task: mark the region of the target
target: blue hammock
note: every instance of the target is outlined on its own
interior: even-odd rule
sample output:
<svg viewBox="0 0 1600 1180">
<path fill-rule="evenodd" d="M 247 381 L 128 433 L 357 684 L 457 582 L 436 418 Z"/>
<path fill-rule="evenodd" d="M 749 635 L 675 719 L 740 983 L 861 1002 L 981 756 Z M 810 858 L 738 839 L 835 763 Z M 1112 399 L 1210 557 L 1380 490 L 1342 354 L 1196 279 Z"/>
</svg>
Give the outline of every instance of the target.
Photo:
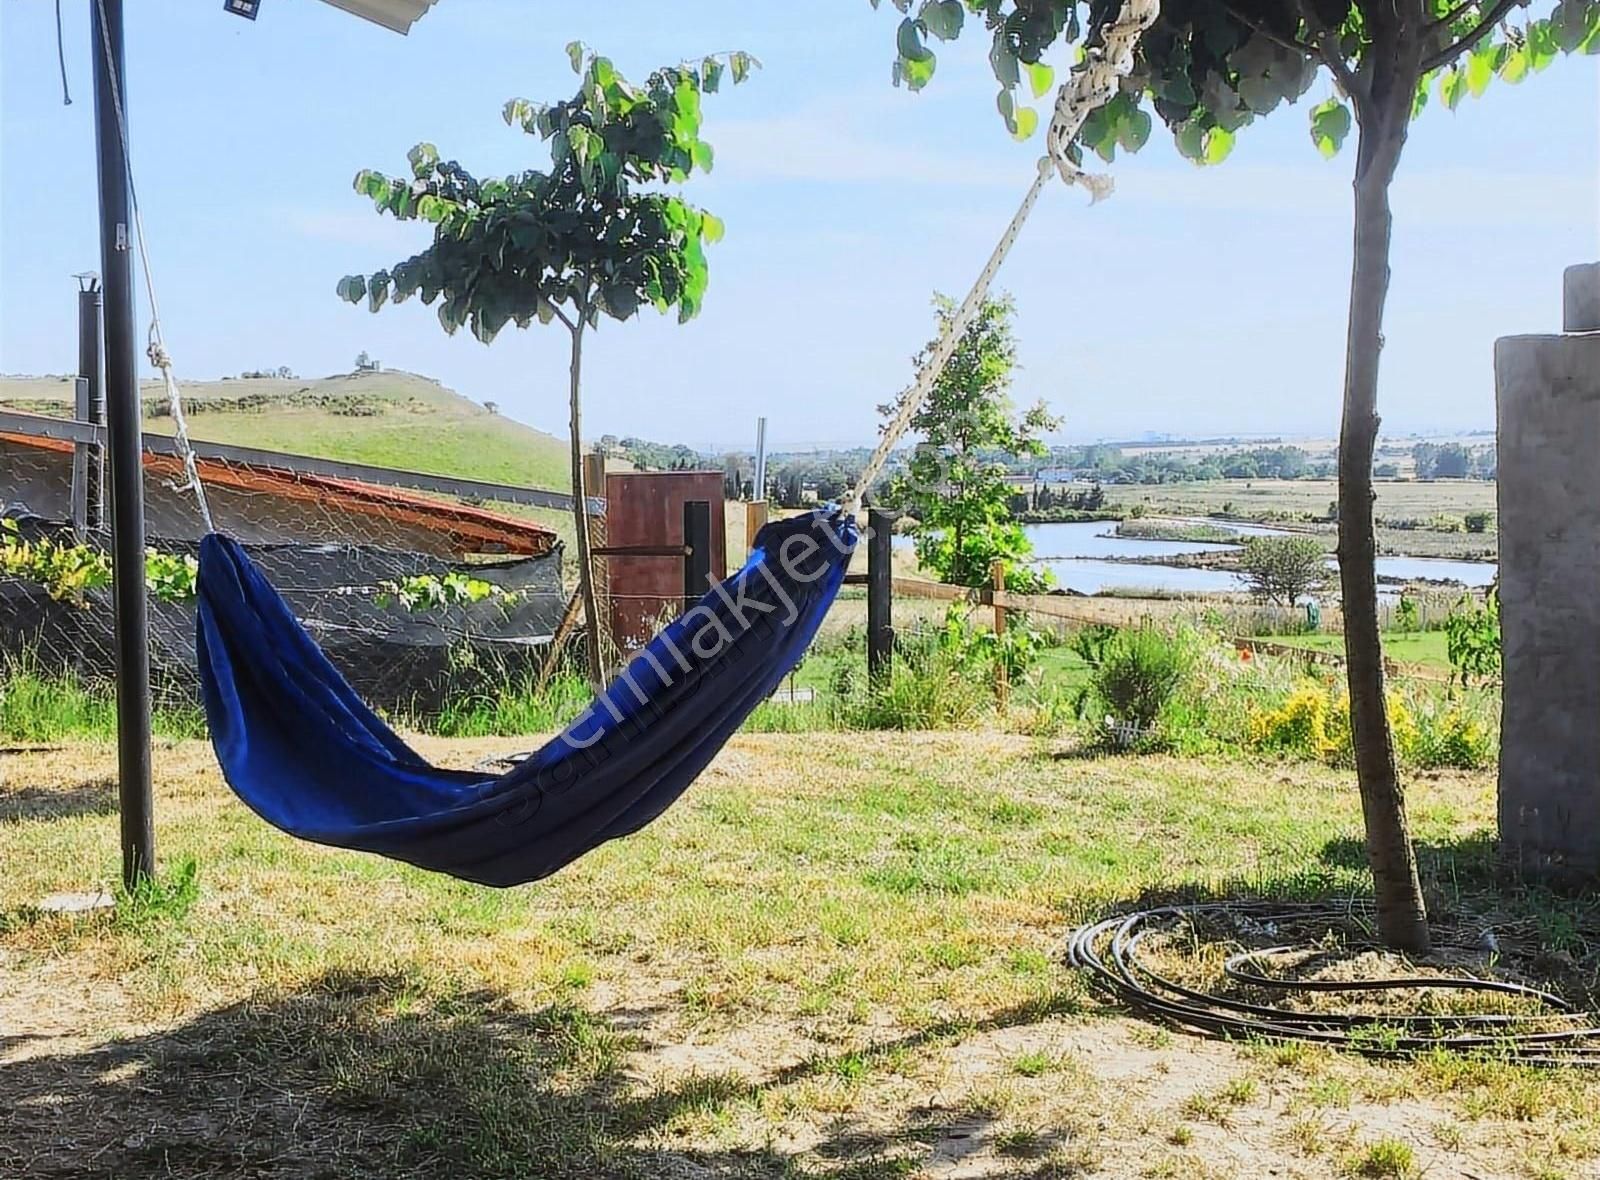
<svg viewBox="0 0 1600 1180">
<path fill-rule="evenodd" d="M 243 801 L 271 824 L 309 841 L 382 855 L 485 885 L 511 886 L 549 875 L 599 844 L 640 830 L 677 799 L 760 702 L 767 698 L 803 655 L 841 585 L 858 534 L 852 519 L 817 512 L 764 526 L 746 565 L 651 641 L 592 705 L 559 736 L 502 776 L 432 767 L 361 702 L 236 541 L 214 534 L 202 540 L 198 581 L 197 651 L 203 700 L 213 744 L 226 779 Z"/>
</svg>

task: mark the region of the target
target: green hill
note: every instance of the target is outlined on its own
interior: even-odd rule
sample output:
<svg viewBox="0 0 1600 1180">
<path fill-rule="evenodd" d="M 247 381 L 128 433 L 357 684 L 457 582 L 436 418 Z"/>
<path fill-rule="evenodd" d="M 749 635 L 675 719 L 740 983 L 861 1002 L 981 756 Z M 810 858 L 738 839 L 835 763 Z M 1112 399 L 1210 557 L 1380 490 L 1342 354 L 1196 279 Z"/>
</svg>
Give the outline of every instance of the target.
<svg viewBox="0 0 1600 1180">
<path fill-rule="evenodd" d="M 192 437 L 217 442 L 508 484 L 564 490 L 570 485 L 566 442 L 499 415 L 427 378 L 402 371 L 382 371 L 310 379 L 244 378 L 181 384 Z M 0 408 L 64 416 L 70 407 L 73 387 L 70 377 L 0 377 Z M 141 388 L 146 431 L 171 433 L 173 425 L 162 385 L 147 381 Z"/>
</svg>

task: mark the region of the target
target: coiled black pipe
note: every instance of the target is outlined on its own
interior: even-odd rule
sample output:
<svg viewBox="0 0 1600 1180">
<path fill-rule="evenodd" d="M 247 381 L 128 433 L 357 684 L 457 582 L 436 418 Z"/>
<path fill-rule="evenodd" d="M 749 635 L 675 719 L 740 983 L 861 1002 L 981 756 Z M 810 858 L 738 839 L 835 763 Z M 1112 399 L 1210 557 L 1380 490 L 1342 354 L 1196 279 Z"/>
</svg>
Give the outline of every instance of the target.
<svg viewBox="0 0 1600 1180">
<path fill-rule="evenodd" d="M 1293 980 L 1270 977 L 1259 970 L 1260 959 L 1300 949 L 1289 945 L 1239 952 L 1225 960 L 1224 976 L 1244 985 L 1287 992 L 1394 991 L 1425 988 L 1511 995 L 1535 1002 L 1543 1011 L 1528 1013 L 1434 1014 L 1401 1013 L 1393 1015 L 1300 1011 L 1278 1005 L 1255 1003 L 1189 987 L 1161 975 L 1139 957 L 1140 944 L 1147 936 L 1167 932 L 1198 920 L 1276 924 L 1346 923 L 1359 910 L 1322 904 L 1208 903 L 1159 907 L 1120 914 L 1081 926 L 1067 938 L 1068 964 L 1085 970 L 1127 1008 L 1184 1029 L 1221 1038 L 1305 1041 L 1383 1058 L 1407 1058 L 1438 1050 L 1485 1054 L 1522 1064 L 1542 1066 L 1600 1066 L 1600 1030 L 1594 1013 L 1577 1010 L 1553 993 L 1511 982 L 1465 976 L 1439 975 L 1351 980 Z"/>
</svg>

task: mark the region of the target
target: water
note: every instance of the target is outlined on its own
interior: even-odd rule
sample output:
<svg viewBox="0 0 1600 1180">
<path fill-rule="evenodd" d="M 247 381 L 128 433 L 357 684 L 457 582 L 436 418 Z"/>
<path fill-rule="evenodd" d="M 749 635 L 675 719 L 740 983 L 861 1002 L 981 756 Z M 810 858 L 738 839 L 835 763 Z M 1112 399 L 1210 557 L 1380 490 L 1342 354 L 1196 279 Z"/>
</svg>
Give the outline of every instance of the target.
<svg viewBox="0 0 1600 1180">
<path fill-rule="evenodd" d="M 1165 557 L 1233 549 L 1232 544 L 1144 540 L 1115 536 L 1116 522 L 1087 522 L 1083 523 L 1050 523 L 1025 526 L 1039 565 L 1053 572 L 1058 587 L 1088 594 L 1119 588 L 1187 593 L 1233 592 L 1244 588 L 1233 573 L 1218 570 L 1105 560 L 1120 557 Z M 1495 563 L 1411 557 L 1379 557 L 1376 570 L 1380 578 L 1452 580 L 1471 587 L 1489 586 L 1497 572 Z M 1265 526 L 1231 523 L 1225 526 L 1242 536 L 1284 535 L 1282 531 Z M 896 536 L 895 546 L 910 546 L 911 537 Z"/>
</svg>

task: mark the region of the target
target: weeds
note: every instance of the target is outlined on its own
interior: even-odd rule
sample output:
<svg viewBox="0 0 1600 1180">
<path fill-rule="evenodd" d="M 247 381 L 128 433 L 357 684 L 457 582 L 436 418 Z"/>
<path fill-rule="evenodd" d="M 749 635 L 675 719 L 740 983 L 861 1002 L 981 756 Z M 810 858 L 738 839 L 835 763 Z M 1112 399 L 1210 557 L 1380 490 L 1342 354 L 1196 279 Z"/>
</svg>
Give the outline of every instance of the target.
<svg viewBox="0 0 1600 1180">
<path fill-rule="evenodd" d="M 0 660 L 0 739 L 32 743 L 51 743 L 66 739 L 115 740 L 117 729 L 116 703 L 112 686 L 83 681 L 78 678 L 51 671 L 34 655 L 28 652 Z M 198 706 L 173 693 L 159 699 L 152 713 L 152 730 L 158 736 L 177 739 L 201 737 L 205 732 L 204 718 Z"/>
<path fill-rule="evenodd" d="M 1367 1180 L 1411 1180 L 1419 1175 L 1414 1150 L 1402 1141 L 1387 1137 L 1378 1140 L 1354 1153 L 1344 1161 L 1345 1174 Z"/>
</svg>

